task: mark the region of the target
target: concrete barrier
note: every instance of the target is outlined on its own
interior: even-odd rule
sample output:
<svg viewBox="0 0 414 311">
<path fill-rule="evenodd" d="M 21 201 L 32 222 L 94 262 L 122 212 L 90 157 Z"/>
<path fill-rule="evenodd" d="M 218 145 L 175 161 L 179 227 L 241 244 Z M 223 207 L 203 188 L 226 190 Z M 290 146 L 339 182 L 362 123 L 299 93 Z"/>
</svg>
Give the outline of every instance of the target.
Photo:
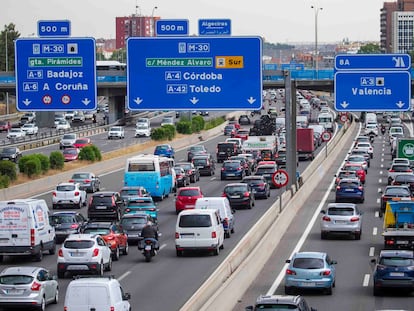
<svg viewBox="0 0 414 311">
<path fill-rule="evenodd" d="M 245 292 L 277 246 L 284 233 L 299 210 L 303 206 L 311 192 L 315 189 L 324 176 L 320 171 L 325 172 L 337 159 L 341 150 L 340 148 L 335 148 L 340 142 L 347 144 L 352 140 L 352 133 L 355 126 L 354 122 L 349 128 L 342 128 L 331 142 L 332 147 L 328 149 L 329 155 L 325 160 L 325 154 L 320 153 L 308 167 L 304 176 L 304 184 L 295 193 L 295 186 L 289 191 L 285 191 L 282 195 L 242 239 L 235 248 L 206 281 L 181 309 L 182 311 L 195 310 L 229 310 L 233 309 L 241 295 Z"/>
</svg>

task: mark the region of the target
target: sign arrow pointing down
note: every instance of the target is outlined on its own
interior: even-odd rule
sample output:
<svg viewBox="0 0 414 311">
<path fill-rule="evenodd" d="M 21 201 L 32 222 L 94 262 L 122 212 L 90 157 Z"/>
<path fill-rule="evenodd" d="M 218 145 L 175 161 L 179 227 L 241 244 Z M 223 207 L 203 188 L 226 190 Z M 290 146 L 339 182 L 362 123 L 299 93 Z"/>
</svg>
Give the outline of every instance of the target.
<svg viewBox="0 0 414 311">
<path fill-rule="evenodd" d="M 246 100 L 251 104 L 252 104 L 257 100 L 251 96 L 249 99 Z"/>
<path fill-rule="evenodd" d="M 195 104 L 200 100 L 194 97 L 191 99 L 190 98 L 190 102 L 195 105 Z"/>
<path fill-rule="evenodd" d="M 23 102 L 23 105 L 24 103 L 27 107 L 31 102 L 30 100 L 26 98 Z"/>
<path fill-rule="evenodd" d="M 138 97 L 135 99 L 134 100 L 134 101 L 138 106 L 141 102 L 142 104 L 143 99 L 142 99 Z"/>
</svg>

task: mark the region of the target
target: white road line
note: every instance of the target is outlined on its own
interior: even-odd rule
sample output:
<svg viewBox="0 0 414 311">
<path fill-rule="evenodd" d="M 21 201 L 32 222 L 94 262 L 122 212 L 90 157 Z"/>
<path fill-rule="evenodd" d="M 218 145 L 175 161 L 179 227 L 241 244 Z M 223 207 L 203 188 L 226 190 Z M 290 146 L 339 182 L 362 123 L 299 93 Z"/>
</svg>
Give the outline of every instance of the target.
<svg viewBox="0 0 414 311">
<path fill-rule="evenodd" d="M 382 179 L 380 177 L 379 182 L 380 183 L 382 183 Z"/>
<path fill-rule="evenodd" d="M 382 168 L 385 166 L 382 164 L 379 166 Z"/>
<path fill-rule="evenodd" d="M 383 173 L 382 169 L 379 173 L 381 176 Z"/>
<path fill-rule="evenodd" d="M 375 252 L 375 247 L 370 247 L 369 252 L 369 256 L 372 257 L 374 256 Z"/>
<path fill-rule="evenodd" d="M 384 162 L 384 158 L 381 158 L 381 162 Z"/>
<path fill-rule="evenodd" d="M 217 177 L 212 177 L 210 180 L 212 181 L 217 179 Z"/>
<path fill-rule="evenodd" d="M 379 218 L 379 211 L 377 211 L 374 213 L 374 217 Z"/>
<path fill-rule="evenodd" d="M 381 192 L 381 188 L 378 188 L 378 191 L 376 192 L 380 193 Z M 378 201 L 380 199 L 377 199 L 377 203 Z"/>
<path fill-rule="evenodd" d="M 365 274 L 364 276 L 363 283 L 363 287 L 367 287 L 369 286 L 370 274 Z"/>
<path fill-rule="evenodd" d="M 130 274 L 131 274 L 131 271 L 127 271 L 119 277 L 117 279 L 120 281 Z"/>
<path fill-rule="evenodd" d="M 377 198 L 377 204 L 380 204 L 380 198 Z"/>
<path fill-rule="evenodd" d="M 161 245 L 159 249 L 161 250 L 162 249 L 166 247 L 168 245 L 165 243 Z"/>
<path fill-rule="evenodd" d="M 373 227 L 373 232 L 371 233 L 375 236 L 376 236 L 378 232 L 378 228 L 377 227 Z"/>
</svg>

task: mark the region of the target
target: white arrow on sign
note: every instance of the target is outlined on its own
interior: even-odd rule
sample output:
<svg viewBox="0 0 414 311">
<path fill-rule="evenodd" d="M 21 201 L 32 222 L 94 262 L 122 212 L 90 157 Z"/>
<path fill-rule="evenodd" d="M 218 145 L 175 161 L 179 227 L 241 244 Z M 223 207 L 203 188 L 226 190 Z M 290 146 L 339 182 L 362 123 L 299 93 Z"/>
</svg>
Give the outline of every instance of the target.
<svg viewBox="0 0 414 311">
<path fill-rule="evenodd" d="M 251 104 L 252 104 L 257 100 L 251 96 L 249 99 L 246 100 Z"/>
<path fill-rule="evenodd" d="M 135 99 L 134 100 L 134 101 L 138 106 L 141 102 L 142 104 L 143 99 L 142 99 L 138 97 Z"/>
<path fill-rule="evenodd" d="M 200 100 L 194 97 L 191 99 L 190 98 L 190 102 L 195 105 L 195 104 Z"/>
<path fill-rule="evenodd" d="M 92 101 L 87 98 L 86 98 L 82 100 L 82 103 L 86 106 Z"/>
<path fill-rule="evenodd" d="M 404 101 L 403 103 L 401 100 L 395 104 L 400 108 L 402 108 L 404 105 Z"/>
<path fill-rule="evenodd" d="M 350 104 L 345 101 L 344 100 L 341 104 L 341 106 L 344 108 L 348 108 L 346 107 Z"/>
<path fill-rule="evenodd" d="M 30 100 L 26 98 L 23 102 L 23 105 L 24 103 L 27 107 L 31 102 Z"/>
</svg>

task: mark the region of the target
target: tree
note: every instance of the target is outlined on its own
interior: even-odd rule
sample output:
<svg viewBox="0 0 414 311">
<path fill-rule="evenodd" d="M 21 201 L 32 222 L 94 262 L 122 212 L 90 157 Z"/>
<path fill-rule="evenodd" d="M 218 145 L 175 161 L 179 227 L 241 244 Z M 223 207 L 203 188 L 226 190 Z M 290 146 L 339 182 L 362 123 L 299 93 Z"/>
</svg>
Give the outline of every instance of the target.
<svg viewBox="0 0 414 311">
<path fill-rule="evenodd" d="M 126 49 L 117 49 L 119 50 L 115 50 L 112 54 L 110 60 L 116 60 L 122 63 L 126 63 Z"/>
<path fill-rule="evenodd" d="M 11 23 L 9 25 L 5 25 L 3 30 L 0 34 L 0 71 L 14 71 L 15 61 L 14 40 L 20 37 L 20 33 L 15 29 L 15 24 Z M 8 68 L 6 68 L 6 61 L 7 63 Z M 7 58 L 6 55 L 6 50 L 7 52 Z M 5 47 L 7 43 L 7 48 Z"/>
<path fill-rule="evenodd" d="M 380 54 L 381 52 L 380 47 L 378 44 L 374 43 L 368 43 L 368 44 L 361 46 L 358 52 L 358 54 Z"/>
</svg>

